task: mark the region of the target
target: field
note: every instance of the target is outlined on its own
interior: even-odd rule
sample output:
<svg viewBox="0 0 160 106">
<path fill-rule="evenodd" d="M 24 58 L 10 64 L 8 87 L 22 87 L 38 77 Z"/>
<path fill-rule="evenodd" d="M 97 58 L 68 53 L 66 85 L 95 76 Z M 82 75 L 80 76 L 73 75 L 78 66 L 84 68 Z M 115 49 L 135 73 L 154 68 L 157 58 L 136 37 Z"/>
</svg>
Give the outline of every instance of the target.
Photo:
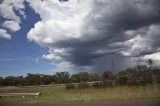
<svg viewBox="0 0 160 106">
<path fill-rule="evenodd" d="M 1 97 L 0 99 L 0 103 L 68 103 L 87 102 L 100 102 L 126 100 L 148 99 L 160 99 L 160 85 L 148 85 L 144 86 L 121 86 L 113 88 L 97 89 L 96 88 L 80 89 L 67 90 L 63 87 L 58 86 L 44 87 L 16 87 L 0 88 L 0 93 L 6 93 L 13 92 L 11 93 L 18 92 L 28 92 L 26 93 L 33 92 L 41 92 L 42 94 L 41 96 L 37 98 L 33 97 L 25 97 L 24 99 L 21 97 Z"/>
</svg>

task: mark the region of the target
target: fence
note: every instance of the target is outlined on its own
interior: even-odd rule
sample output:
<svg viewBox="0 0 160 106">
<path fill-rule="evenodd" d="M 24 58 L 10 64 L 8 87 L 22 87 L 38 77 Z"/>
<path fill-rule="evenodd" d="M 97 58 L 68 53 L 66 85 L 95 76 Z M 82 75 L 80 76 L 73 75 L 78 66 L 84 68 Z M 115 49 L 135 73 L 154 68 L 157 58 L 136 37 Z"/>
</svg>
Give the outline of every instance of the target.
<svg viewBox="0 0 160 106">
<path fill-rule="evenodd" d="M 9 96 L 9 97 L 22 96 L 24 99 L 25 97 L 26 96 L 35 96 L 36 98 L 42 94 L 39 92 L 36 93 L 0 93 L 0 97 L 5 97 Z"/>
</svg>

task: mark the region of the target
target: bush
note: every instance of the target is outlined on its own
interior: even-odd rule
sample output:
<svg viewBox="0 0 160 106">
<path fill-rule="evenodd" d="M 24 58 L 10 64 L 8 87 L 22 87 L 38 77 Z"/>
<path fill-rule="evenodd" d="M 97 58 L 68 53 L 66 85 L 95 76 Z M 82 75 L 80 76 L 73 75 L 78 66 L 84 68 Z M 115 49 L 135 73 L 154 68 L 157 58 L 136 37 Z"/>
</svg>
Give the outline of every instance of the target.
<svg viewBox="0 0 160 106">
<path fill-rule="evenodd" d="M 117 80 L 119 85 L 123 85 L 127 84 L 128 78 L 126 77 L 119 77 L 118 80 Z"/>
<path fill-rule="evenodd" d="M 79 84 L 78 87 L 80 89 L 89 88 L 89 84 L 84 82 L 83 82 Z"/>
<path fill-rule="evenodd" d="M 104 88 L 103 83 L 99 82 L 97 82 L 93 84 L 92 87 L 97 88 L 103 88 L 103 86 Z"/>
<path fill-rule="evenodd" d="M 71 89 L 75 89 L 76 88 L 75 85 L 71 84 L 66 84 L 66 88 L 67 90 Z"/>
</svg>

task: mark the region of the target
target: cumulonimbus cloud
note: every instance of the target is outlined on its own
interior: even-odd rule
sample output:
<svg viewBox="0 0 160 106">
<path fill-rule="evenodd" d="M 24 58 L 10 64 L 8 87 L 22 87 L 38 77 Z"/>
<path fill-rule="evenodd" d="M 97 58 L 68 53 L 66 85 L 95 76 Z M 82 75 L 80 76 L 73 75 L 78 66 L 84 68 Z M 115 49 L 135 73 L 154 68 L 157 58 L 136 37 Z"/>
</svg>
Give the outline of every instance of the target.
<svg viewBox="0 0 160 106">
<path fill-rule="evenodd" d="M 49 59 L 57 59 L 58 56 L 60 60 L 61 59 L 71 62 L 77 65 L 91 65 L 93 59 L 104 56 L 111 53 L 115 53 L 126 56 L 133 56 L 133 57 L 160 52 L 160 45 L 159 41 L 160 33 L 160 0 L 98 0 L 70 0 L 67 2 L 62 3 L 57 0 L 47 0 L 43 1 L 39 0 L 28 0 L 30 6 L 41 16 L 41 20 L 34 24 L 34 28 L 31 28 L 27 35 L 28 39 L 37 43 L 42 46 L 48 47 L 50 50 L 49 54 L 43 55 L 44 58 Z M 63 50 L 63 52 L 54 52 L 54 50 Z"/>
</svg>

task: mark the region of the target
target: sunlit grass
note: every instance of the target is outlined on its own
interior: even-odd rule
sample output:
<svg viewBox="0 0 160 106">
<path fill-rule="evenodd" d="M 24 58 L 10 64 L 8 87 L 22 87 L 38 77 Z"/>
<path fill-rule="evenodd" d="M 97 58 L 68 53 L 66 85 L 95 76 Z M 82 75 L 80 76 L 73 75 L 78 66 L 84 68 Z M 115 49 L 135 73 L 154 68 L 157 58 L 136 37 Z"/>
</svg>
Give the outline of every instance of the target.
<svg viewBox="0 0 160 106">
<path fill-rule="evenodd" d="M 25 97 L 24 99 L 21 97 L 1 97 L 0 99 L 0 103 L 57 103 L 64 102 L 62 103 L 81 102 L 102 102 L 109 101 L 124 100 L 143 99 L 159 99 L 160 97 L 160 85 L 153 86 L 151 85 L 147 85 L 145 86 L 121 86 L 113 88 L 97 89 L 93 88 L 83 89 L 79 89 L 67 90 L 63 87 L 51 86 L 53 87 L 37 87 L 27 88 L 23 87 L 9 88 L 0 88 L 0 93 L 8 92 L 6 93 L 13 92 L 41 92 L 42 94 L 41 96 L 36 99 L 35 97 Z"/>
</svg>

